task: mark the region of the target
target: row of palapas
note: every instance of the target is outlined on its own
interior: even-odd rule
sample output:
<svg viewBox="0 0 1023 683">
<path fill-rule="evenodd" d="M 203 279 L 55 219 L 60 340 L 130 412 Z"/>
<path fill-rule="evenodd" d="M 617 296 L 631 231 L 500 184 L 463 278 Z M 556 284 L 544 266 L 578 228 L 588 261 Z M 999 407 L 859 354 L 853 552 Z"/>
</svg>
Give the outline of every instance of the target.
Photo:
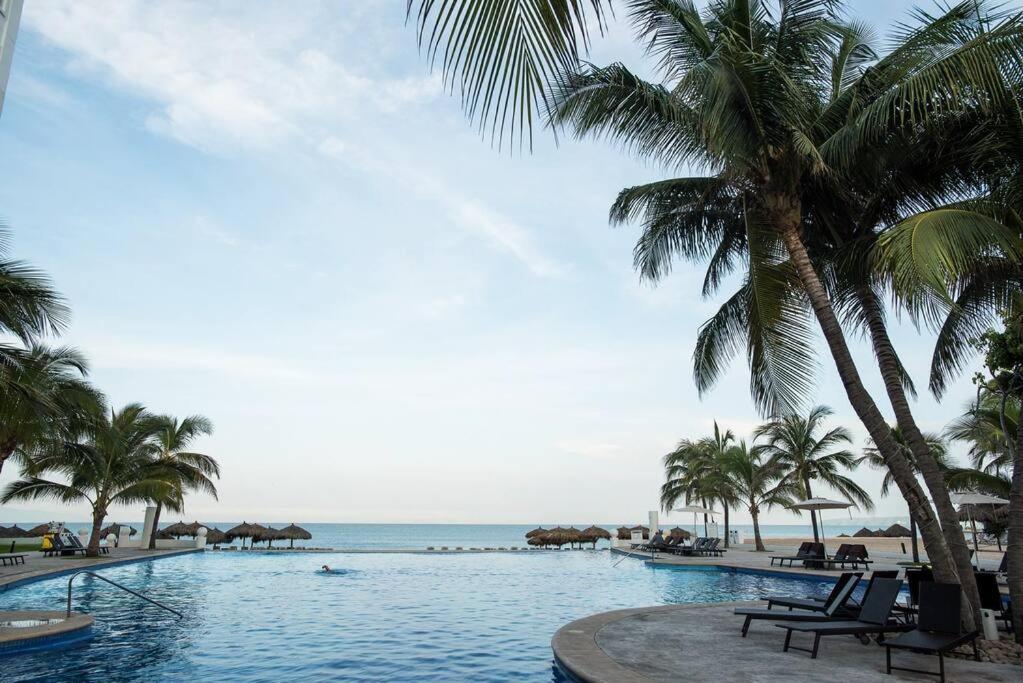
<svg viewBox="0 0 1023 683">
<path fill-rule="evenodd" d="M 206 543 L 213 546 L 232 543 L 235 539 L 240 539 L 245 548 L 245 539 L 249 539 L 250 544 L 265 542 L 271 547 L 273 541 L 289 540 L 289 547 L 294 547 L 294 540 L 308 540 L 312 538 L 311 533 L 293 523 L 286 527 L 279 529 L 255 523 L 244 522 L 225 531 L 195 522 L 188 524 L 180 522 L 162 529 L 158 534 L 158 538 L 196 537 L 201 529 L 206 529 Z"/>
<path fill-rule="evenodd" d="M 206 543 L 213 546 L 232 543 L 236 539 L 242 539 L 243 548 L 247 538 L 252 544 L 266 542 L 270 548 L 273 541 L 289 541 L 289 547 L 293 547 L 295 540 L 308 540 L 312 538 L 311 533 L 293 523 L 286 527 L 279 529 L 254 523 L 244 522 L 226 531 L 222 531 L 215 527 L 195 522 L 189 524 L 178 522 L 160 530 L 156 538 L 166 540 L 198 536 L 200 529 L 206 529 Z M 44 523 L 30 529 L 23 529 L 15 525 L 9 528 L 0 526 L 0 538 L 41 538 L 49 532 L 50 524 Z M 100 536 L 104 538 L 109 535 L 120 536 L 121 524 L 112 524 L 101 530 Z M 129 536 L 135 536 L 139 531 L 133 527 L 129 527 Z"/>
<path fill-rule="evenodd" d="M 580 531 L 574 527 L 563 528 L 558 525 L 549 529 L 538 527 L 524 534 L 528 544 L 541 547 L 560 547 L 567 544 L 573 547 L 577 544 L 591 543 L 594 548 L 598 539 L 611 540 L 611 534 L 606 530 L 596 526 L 592 526 Z M 616 530 L 618 540 L 631 540 L 633 530 L 641 532 L 644 539 L 649 539 L 649 528 L 641 525 L 634 527 L 621 527 Z M 672 536 L 688 539 L 690 535 L 689 531 L 676 527 L 670 531 Z"/>
</svg>

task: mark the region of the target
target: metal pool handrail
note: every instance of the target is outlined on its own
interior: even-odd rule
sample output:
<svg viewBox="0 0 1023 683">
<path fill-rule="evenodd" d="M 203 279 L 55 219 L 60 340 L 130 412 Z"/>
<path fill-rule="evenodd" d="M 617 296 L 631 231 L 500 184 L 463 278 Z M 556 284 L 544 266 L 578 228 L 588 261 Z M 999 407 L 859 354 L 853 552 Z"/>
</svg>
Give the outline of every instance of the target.
<svg viewBox="0 0 1023 683">
<path fill-rule="evenodd" d="M 174 614 L 179 618 L 184 618 L 184 615 L 174 609 L 167 606 L 140 593 L 89 570 L 80 570 L 71 575 L 68 581 L 67 608 L 67 617 L 71 616 L 72 592 L 72 584 L 74 579 L 81 574 L 86 574 L 106 582 L 127 592 L 137 597 Z"/>
</svg>

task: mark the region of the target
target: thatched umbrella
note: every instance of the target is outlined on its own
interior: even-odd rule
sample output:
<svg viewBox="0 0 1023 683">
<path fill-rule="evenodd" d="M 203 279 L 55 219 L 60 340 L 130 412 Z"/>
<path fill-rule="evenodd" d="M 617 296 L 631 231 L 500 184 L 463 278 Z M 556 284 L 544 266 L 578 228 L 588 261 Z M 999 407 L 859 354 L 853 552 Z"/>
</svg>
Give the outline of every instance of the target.
<svg viewBox="0 0 1023 683">
<path fill-rule="evenodd" d="M 631 540 L 631 528 L 623 526 L 617 529 L 616 532 L 618 540 Z"/>
<path fill-rule="evenodd" d="M 208 529 L 206 537 L 206 543 L 215 546 L 225 543 L 230 543 L 234 538 L 215 527 L 211 529 Z"/>
<path fill-rule="evenodd" d="M 103 529 L 100 533 L 101 537 L 105 537 L 111 534 L 118 536 L 123 525 L 116 523 L 114 523 Z M 129 536 L 135 535 L 139 532 L 133 527 L 129 527 Z"/>
<path fill-rule="evenodd" d="M 8 538 L 34 538 L 32 533 L 15 525 L 7 529 L 4 535 Z"/>
<path fill-rule="evenodd" d="M 162 530 L 162 533 L 168 536 L 176 538 L 192 535 L 190 525 L 185 524 L 182 520 L 177 523 L 172 524 Z"/>
<path fill-rule="evenodd" d="M 863 538 L 876 537 L 877 533 L 865 527 L 858 531 L 853 534 L 853 537 L 859 538 Z"/>
<path fill-rule="evenodd" d="M 893 538 L 911 537 L 911 531 L 906 527 L 896 523 L 887 528 L 883 533 L 884 537 Z"/>
<path fill-rule="evenodd" d="M 530 531 L 525 534 L 525 538 L 529 539 L 538 536 L 548 533 L 548 530 L 541 527 L 537 527 L 536 529 Z"/>
<path fill-rule="evenodd" d="M 261 530 L 253 534 L 252 539 L 252 543 L 264 542 L 264 541 L 268 543 L 268 547 L 272 547 L 272 540 L 283 540 L 287 537 L 283 536 L 282 530 L 269 527 L 263 527 Z"/>
<path fill-rule="evenodd" d="M 281 538 L 286 539 L 290 541 L 289 545 L 290 549 L 294 547 L 294 540 L 310 540 L 312 537 L 311 533 L 293 523 L 279 531 Z"/>
<path fill-rule="evenodd" d="M 244 539 L 251 538 L 257 533 L 266 529 L 267 528 L 255 523 L 251 524 L 244 522 L 226 531 L 225 533 L 232 538 L 238 538 L 242 539 L 242 547 L 245 548 Z"/>
<path fill-rule="evenodd" d="M 27 531 L 34 537 L 40 537 L 44 536 L 49 533 L 50 525 L 49 523 L 40 524 Z"/>
<path fill-rule="evenodd" d="M 205 529 L 208 531 L 212 528 L 207 525 L 202 524 L 196 521 L 195 520 L 192 524 L 184 525 L 188 532 L 181 535 L 193 537 L 193 538 L 198 536 L 199 529 Z"/>
<path fill-rule="evenodd" d="M 596 542 L 600 539 L 610 540 L 611 534 L 606 530 L 594 525 L 592 525 L 581 532 L 582 540 L 585 542 L 591 542 L 595 549 Z"/>
<path fill-rule="evenodd" d="M 539 536 L 534 536 L 527 539 L 527 544 L 533 546 L 546 546 L 546 535 L 537 535 Z"/>
<path fill-rule="evenodd" d="M 683 539 L 687 539 L 691 538 L 691 533 L 687 530 L 677 526 L 672 528 L 669 533 L 671 537 L 679 538 Z"/>
<path fill-rule="evenodd" d="M 645 541 L 649 539 L 649 528 L 641 525 L 636 526 L 631 528 L 630 531 L 642 531 L 642 537 Z"/>
</svg>

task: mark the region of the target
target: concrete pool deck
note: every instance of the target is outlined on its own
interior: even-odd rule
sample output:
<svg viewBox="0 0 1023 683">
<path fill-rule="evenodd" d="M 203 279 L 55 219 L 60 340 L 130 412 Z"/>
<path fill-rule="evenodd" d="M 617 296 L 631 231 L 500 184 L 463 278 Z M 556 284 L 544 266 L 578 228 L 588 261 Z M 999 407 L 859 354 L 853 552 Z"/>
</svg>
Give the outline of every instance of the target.
<svg viewBox="0 0 1023 683">
<path fill-rule="evenodd" d="M 782 652 L 785 631 L 763 621 L 755 625 L 744 640 L 740 635 L 742 619 L 733 614 L 734 607 L 759 603 L 734 602 L 705 605 L 674 605 L 611 611 L 580 619 L 561 628 L 552 639 L 552 648 L 560 666 L 582 683 L 643 683 L 677 681 L 730 681 L 759 682 L 827 679 L 844 683 L 865 683 L 890 680 L 937 680 L 936 678 L 901 672 L 885 675 L 885 649 L 873 643 L 864 646 L 852 637 L 832 637 L 823 639 L 817 660 L 800 651 Z M 947 681 L 1017 682 L 1023 679 L 1023 667 L 945 658 Z M 901 651 L 893 654 L 893 664 L 937 671 L 937 658 Z M 794 638 L 792 644 L 804 646 Z"/>
<path fill-rule="evenodd" d="M 98 558 L 86 558 L 80 555 L 71 556 L 44 557 L 40 551 L 26 552 L 25 564 L 0 566 L 0 590 L 5 590 L 16 585 L 72 572 L 78 570 L 92 570 L 129 563 L 202 551 L 196 549 L 146 550 L 127 548 L 112 548 L 109 555 L 102 555 Z"/>
</svg>

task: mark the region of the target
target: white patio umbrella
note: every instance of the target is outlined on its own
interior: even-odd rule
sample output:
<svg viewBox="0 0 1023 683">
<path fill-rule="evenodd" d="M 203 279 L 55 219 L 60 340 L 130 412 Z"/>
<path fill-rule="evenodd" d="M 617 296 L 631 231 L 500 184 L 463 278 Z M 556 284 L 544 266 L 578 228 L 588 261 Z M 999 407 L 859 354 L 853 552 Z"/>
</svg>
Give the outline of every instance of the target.
<svg viewBox="0 0 1023 683">
<path fill-rule="evenodd" d="M 846 509 L 854 505 L 847 501 L 840 501 L 823 498 L 812 498 L 806 500 L 800 501 L 790 506 L 791 509 L 817 511 L 829 509 Z M 826 536 L 824 530 L 822 516 L 819 516 L 821 539 L 822 544 L 825 544 Z"/>
<path fill-rule="evenodd" d="M 707 514 L 714 515 L 718 513 L 711 509 L 693 505 L 672 510 L 675 512 L 689 513 L 690 512 L 694 514 L 694 529 L 693 540 L 695 541 L 697 535 L 697 514 Z"/>
<path fill-rule="evenodd" d="M 966 507 L 970 522 L 973 537 L 974 551 L 974 557 L 978 570 L 980 566 L 976 526 L 973 514 L 973 507 L 980 505 L 1001 505 L 1008 504 L 1008 500 L 994 496 L 978 493 L 968 493 L 956 496 L 956 501 L 961 508 Z"/>
</svg>

